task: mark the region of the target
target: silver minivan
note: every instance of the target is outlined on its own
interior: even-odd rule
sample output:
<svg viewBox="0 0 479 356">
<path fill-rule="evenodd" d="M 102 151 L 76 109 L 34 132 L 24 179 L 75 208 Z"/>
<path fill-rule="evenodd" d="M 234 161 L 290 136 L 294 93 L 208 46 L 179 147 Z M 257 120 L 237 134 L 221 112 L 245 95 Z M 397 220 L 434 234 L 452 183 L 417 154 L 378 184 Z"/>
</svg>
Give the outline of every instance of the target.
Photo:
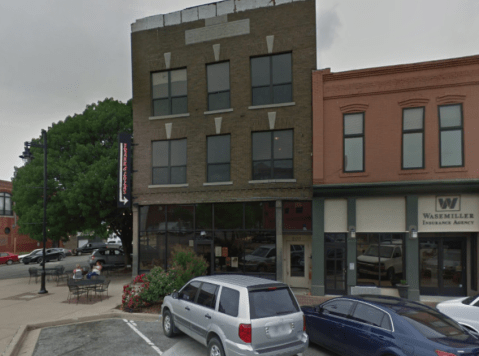
<svg viewBox="0 0 479 356">
<path fill-rule="evenodd" d="M 283 356 L 291 356 L 304 352 L 308 347 L 309 339 L 306 333 L 304 316 L 293 293 L 286 284 L 266 279 L 242 275 L 218 275 L 193 278 L 179 291 L 165 297 L 162 306 L 163 329 L 166 336 L 172 337 L 180 330 L 207 347 L 209 356 L 238 356 L 242 355 Z"/>
</svg>

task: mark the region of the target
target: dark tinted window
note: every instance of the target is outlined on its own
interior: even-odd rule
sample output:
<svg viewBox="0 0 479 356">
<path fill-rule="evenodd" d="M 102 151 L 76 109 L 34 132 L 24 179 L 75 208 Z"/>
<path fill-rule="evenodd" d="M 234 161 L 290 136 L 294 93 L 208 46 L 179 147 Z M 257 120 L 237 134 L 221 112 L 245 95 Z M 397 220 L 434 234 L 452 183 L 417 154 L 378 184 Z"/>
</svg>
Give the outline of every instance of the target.
<svg viewBox="0 0 479 356">
<path fill-rule="evenodd" d="M 468 297 L 461 302 L 466 305 L 470 305 L 475 299 L 479 297 L 479 295 L 474 295 L 476 296 L 472 296 Z"/>
<path fill-rule="evenodd" d="M 200 290 L 197 301 L 197 304 L 207 307 L 212 308 L 214 308 L 216 303 L 216 297 L 218 286 L 213 284 L 207 283 L 203 283 Z"/>
<path fill-rule="evenodd" d="M 352 315 L 352 318 L 357 321 L 376 326 L 381 327 L 383 318 L 389 318 L 386 313 L 377 308 L 362 303 L 358 303 Z"/>
<path fill-rule="evenodd" d="M 299 311 L 299 308 L 290 291 L 288 288 L 276 288 L 278 289 L 255 290 L 249 292 L 250 310 L 250 315 L 251 319 L 255 319 L 289 314 L 294 313 Z"/>
<path fill-rule="evenodd" d="M 189 284 L 182 289 L 180 297 L 181 299 L 193 302 L 195 298 L 197 292 L 200 285 L 200 282 L 194 281 Z"/>
<path fill-rule="evenodd" d="M 235 290 L 225 287 L 223 287 L 221 293 L 219 306 L 218 311 L 220 312 L 234 317 L 238 316 L 239 298 L 239 292 Z"/>
<path fill-rule="evenodd" d="M 344 317 L 346 317 L 349 313 L 354 303 L 353 301 L 343 300 L 337 300 L 330 302 L 323 305 L 323 313 L 325 314 L 329 314 Z"/>
<path fill-rule="evenodd" d="M 464 331 L 461 326 L 451 319 L 433 310 L 428 309 L 418 310 L 404 309 L 397 312 L 404 318 L 417 330 L 424 336 L 427 338 L 440 338 L 447 337 L 460 340 L 469 337 Z"/>
</svg>

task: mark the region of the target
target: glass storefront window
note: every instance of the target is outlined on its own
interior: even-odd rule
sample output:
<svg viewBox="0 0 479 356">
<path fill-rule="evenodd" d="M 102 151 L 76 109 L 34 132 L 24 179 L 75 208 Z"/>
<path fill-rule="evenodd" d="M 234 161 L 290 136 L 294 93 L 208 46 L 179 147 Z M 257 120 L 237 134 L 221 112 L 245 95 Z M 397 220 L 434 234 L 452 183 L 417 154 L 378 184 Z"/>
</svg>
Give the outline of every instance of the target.
<svg viewBox="0 0 479 356">
<path fill-rule="evenodd" d="M 213 227 L 212 223 L 213 219 L 212 208 L 212 204 L 196 204 L 195 209 L 195 229 L 198 230 L 211 230 Z"/>
<path fill-rule="evenodd" d="M 193 249 L 194 248 L 189 246 L 189 241 L 194 239 L 194 231 L 169 231 L 167 234 L 167 269 L 171 267 L 172 261 L 171 263 L 172 254 L 176 249 L 178 247 L 189 248 Z"/>
<path fill-rule="evenodd" d="M 149 270 L 156 266 L 165 267 L 165 233 L 161 232 L 153 233 L 148 232 L 140 233 L 139 246 L 139 256 L 140 270 Z"/>
<path fill-rule="evenodd" d="M 245 229 L 275 229 L 275 201 L 271 202 L 259 202 L 245 203 Z"/>
<path fill-rule="evenodd" d="M 157 231 L 161 230 L 162 231 L 166 230 L 166 205 L 154 205 L 150 206 L 145 206 L 141 207 L 140 212 L 140 222 L 141 224 L 140 231 Z"/>
<path fill-rule="evenodd" d="M 214 229 L 224 230 L 241 229 L 243 228 L 243 203 L 221 203 L 219 204 L 214 204 Z"/>
<path fill-rule="evenodd" d="M 312 231 L 312 201 L 303 201 L 301 202 L 283 202 L 283 230 L 306 231 Z"/>
<path fill-rule="evenodd" d="M 167 231 L 182 231 L 186 233 L 186 231 L 192 231 L 194 224 L 194 206 L 190 205 L 170 205 L 167 209 Z"/>
<path fill-rule="evenodd" d="M 216 231 L 214 235 L 214 273 L 242 273 L 244 269 L 244 244 L 247 234 L 241 231 Z"/>
<path fill-rule="evenodd" d="M 357 233 L 357 251 L 358 285 L 375 285 L 381 287 L 392 287 L 401 280 L 405 278 L 404 257 L 404 234 L 382 233 L 377 234 L 371 233 Z"/>
</svg>

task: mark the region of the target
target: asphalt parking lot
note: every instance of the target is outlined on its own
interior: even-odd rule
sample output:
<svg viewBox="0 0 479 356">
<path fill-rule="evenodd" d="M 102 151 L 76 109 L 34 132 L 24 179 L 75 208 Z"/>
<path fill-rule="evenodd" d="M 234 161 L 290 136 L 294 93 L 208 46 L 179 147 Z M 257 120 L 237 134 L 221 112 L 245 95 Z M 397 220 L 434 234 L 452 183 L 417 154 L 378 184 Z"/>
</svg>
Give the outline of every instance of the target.
<svg viewBox="0 0 479 356">
<path fill-rule="evenodd" d="M 33 352 L 33 356 L 56 355 L 62 355 L 77 356 L 98 354 L 104 356 L 149 355 L 176 356 L 206 356 L 208 349 L 185 335 L 179 335 L 174 338 L 167 338 L 163 333 L 160 321 L 154 322 L 131 321 L 124 319 L 109 319 L 95 322 L 82 323 L 42 329 Z M 337 356 L 315 345 L 311 345 L 302 356 Z"/>
</svg>

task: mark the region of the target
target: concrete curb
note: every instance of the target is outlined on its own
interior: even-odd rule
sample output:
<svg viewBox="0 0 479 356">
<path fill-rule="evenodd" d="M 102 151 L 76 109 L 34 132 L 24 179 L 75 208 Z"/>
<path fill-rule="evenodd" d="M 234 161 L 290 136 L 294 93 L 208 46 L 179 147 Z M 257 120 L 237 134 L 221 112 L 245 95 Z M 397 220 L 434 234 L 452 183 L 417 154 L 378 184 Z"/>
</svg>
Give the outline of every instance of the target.
<svg viewBox="0 0 479 356">
<path fill-rule="evenodd" d="M 131 313 L 117 311 L 111 313 L 75 318 L 33 324 L 23 325 L 19 328 L 5 352 L 2 356 L 18 356 L 22 346 L 29 332 L 38 329 L 81 323 L 110 319 L 124 319 L 138 321 L 159 321 L 159 315 L 153 314 Z"/>
</svg>

